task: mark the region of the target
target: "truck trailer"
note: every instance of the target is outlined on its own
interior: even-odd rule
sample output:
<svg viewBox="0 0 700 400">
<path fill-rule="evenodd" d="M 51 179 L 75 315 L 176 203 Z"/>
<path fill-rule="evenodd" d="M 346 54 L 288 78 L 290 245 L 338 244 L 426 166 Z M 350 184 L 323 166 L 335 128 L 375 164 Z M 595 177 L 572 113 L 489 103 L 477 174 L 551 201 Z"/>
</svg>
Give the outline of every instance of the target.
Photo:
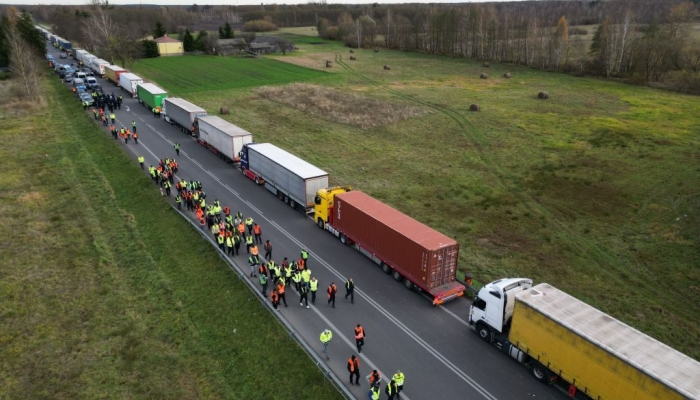
<svg viewBox="0 0 700 400">
<path fill-rule="evenodd" d="M 192 135 L 194 131 L 194 123 L 196 118 L 205 116 L 207 115 L 207 111 L 181 98 L 173 98 L 169 97 L 162 100 L 162 111 L 165 117 L 166 122 L 173 124 L 180 128 L 185 133 Z"/>
<path fill-rule="evenodd" d="M 509 278 L 489 283 L 479 290 L 470 308 L 469 324 L 480 336 L 531 369 L 532 375 L 541 382 L 552 383 L 560 379 L 569 384 L 570 397 L 580 394 L 592 399 L 639 400 L 675 400 L 700 398 L 700 362 L 693 359 L 546 283 L 532 286 L 532 280 L 524 278 Z"/>
<path fill-rule="evenodd" d="M 59 41 L 59 48 L 65 51 L 72 50 L 72 46 L 71 42 L 65 39 L 61 38 Z"/>
<path fill-rule="evenodd" d="M 162 107 L 162 100 L 168 97 L 168 93 L 164 90 L 151 83 L 142 83 L 137 85 L 137 95 L 139 103 L 143 105 L 150 110 L 154 108 Z"/>
<path fill-rule="evenodd" d="M 87 54 L 82 55 L 82 59 L 79 61 L 82 61 L 84 67 L 89 68 L 91 71 L 90 65 L 92 61 L 93 60 L 99 58 L 96 56 L 89 53 Z"/>
<path fill-rule="evenodd" d="M 74 58 L 78 61 L 83 61 L 84 63 L 84 58 L 85 56 L 90 54 L 87 50 L 81 49 L 76 49 L 74 53 Z"/>
<path fill-rule="evenodd" d="M 129 92 L 134 98 L 136 95 L 137 84 L 138 85 L 143 83 L 143 79 L 135 74 L 127 72 L 119 74 L 119 85 L 123 90 Z"/>
<path fill-rule="evenodd" d="M 105 67 L 110 65 L 111 64 L 107 61 L 99 58 L 95 58 L 90 61 L 90 65 L 87 66 L 96 74 L 100 76 L 104 75 L 105 71 Z"/>
<path fill-rule="evenodd" d="M 120 84 L 119 83 L 119 75 L 127 71 L 121 67 L 116 65 L 108 65 L 104 67 L 104 75 L 106 80 L 111 82 L 116 85 Z"/>
<path fill-rule="evenodd" d="M 204 116 L 198 117 L 195 121 L 195 136 L 199 143 L 221 158 L 230 163 L 236 163 L 240 161 L 239 154 L 242 150 L 244 145 L 253 142 L 253 137 L 251 133 L 217 116 Z"/>
<path fill-rule="evenodd" d="M 393 276 L 396 281 L 401 282 L 410 290 L 417 289 L 431 297 L 434 305 L 439 305 L 463 296 L 466 287 L 456 281 L 459 251 L 459 245 L 456 241 L 360 191 L 352 190 L 347 187 L 335 187 L 319 190 L 315 198 L 314 219 L 319 227 L 330 232 L 340 239 L 342 243 L 352 246 L 378 264 L 384 272 Z"/>
<path fill-rule="evenodd" d="M 268 190 L 294 209 L 301 208 L 306 212 L 312 209 L 316 193 L 319 189 L 328 187 L 328 173 L 274 145 L 267 143 L 250 143 L 244 145 L 240 155 L 240 166 L 244 175 L 255 181 L 258 185 L 264 185 Z"/>
</svg>

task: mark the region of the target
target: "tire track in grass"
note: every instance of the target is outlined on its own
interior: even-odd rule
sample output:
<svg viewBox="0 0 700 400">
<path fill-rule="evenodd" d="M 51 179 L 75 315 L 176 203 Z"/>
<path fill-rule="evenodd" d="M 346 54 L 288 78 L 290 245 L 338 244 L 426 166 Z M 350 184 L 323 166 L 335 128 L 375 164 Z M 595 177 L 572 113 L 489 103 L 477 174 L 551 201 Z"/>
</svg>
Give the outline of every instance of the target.
<svg viewBox="0 0 700 400">
<path fill-rule="evenodd" d="M 622 263 L 622 259 L 590 240 L 578 234 L 558 219 L 554 213 L 541 204 L 530 195 L 511 187 L 503 181 L 503 171 L 496 161 L 483 150 L 483 135 L 479 134 L 473 124 L 465 117 L 455 111 L 440 107 L 430 102 L 417 99 L 392 88 L 387 85 L 361 74 L 344 62 L 340 53 L 335 53 L 335 62 L 346 71 L 380 90 L 387 92 L 405 100 L 427 107 L 447 117 L 455 123 L 476 151 L 482 163 L 487 167 L 486 171 L 493 179 L 498 188 L 520 200 L 527 210 L 541 217 L 557 231 L 564 232 L 569 239 L 566 243 L 588 255 L 601 267 L 607 267 L 611 263 L 607 260 L 616 260 Z"/>
</svg>

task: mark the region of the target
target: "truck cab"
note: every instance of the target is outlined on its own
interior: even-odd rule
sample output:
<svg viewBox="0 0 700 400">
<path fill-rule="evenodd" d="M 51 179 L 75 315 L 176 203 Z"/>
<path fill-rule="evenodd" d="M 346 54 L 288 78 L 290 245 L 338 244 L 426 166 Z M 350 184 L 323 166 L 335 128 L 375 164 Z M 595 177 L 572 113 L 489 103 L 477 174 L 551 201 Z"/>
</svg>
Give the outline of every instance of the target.
<svg viewBox="0 0 700 400">
<path fill-rule="evenodd" d="M 486 285 L 478 291 L 470 308 L 469 321 L 470 327 L 476 331 L 482 339 L 488 342 L 493 341 L 495 335 L 506 333 L 513 313 L 515 302 L 515 294 L 531 289 L 533 284 L 532 279 L 522 278 L 509 278 L 495 281 Z"/>
<path fill-rule="evenodd" d="M 330 224 L 332 224 L 332 214 L 334 199 L 335 195 L 345 193 L 353 189 L 349 186 L 336 186 L 336 187 L 322 189 L 317 192 L 314 201 L 314 220 L 321 229 L 328 229 Z"/>
</svg>

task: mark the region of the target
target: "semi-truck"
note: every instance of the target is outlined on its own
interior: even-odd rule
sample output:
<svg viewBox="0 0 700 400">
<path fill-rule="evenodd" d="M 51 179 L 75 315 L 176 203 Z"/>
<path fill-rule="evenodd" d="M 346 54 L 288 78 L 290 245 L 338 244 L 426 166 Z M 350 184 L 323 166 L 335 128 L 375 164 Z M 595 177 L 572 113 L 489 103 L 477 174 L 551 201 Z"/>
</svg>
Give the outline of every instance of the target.
<svg viewBox="0 0 700 400">
<path fill-rule="evenodd" d="M 72 57 L 77 61 L 81 60 L 80 59 L 79 53 L 83 53 L 84 54 L 88 52 L 82 49 L 76 48 L 74 49 L 73 50 Z"/>
<path fill-rule="evenodd" d="M 221 158 L 230 163 L 235 163 L 240 161 L 239 154 L 242 150 L 244 145 L 253 142 L 253 137 L 251 133 L 217 116 L 207 116 L 197 117 L 194 124 L 195 128 L 195 136 L 199 143 Z"/>
<path fill-rule="evenodd" d="M 87 54 L 82 55 L 82 62 L 84 67 L 89 69 L 92 70 L 90 67 L 91 61 L 98 58 L 98 57 L 89 53 Z"/>
<path fill-rule="evenodd" d="M 106 80 L 111 82 L 118 86 L 119 83 L 119 76 L 121 73 L 128 72 L 123 68 L 116 65 L 108 65 L 104 67 L 104 75 Z"/>
<path fill-rule="evenodd" d="M 466 287 L 456 281 L 459 252 L 458 242 L 362 192 L 342 186 L 318 190 L 314 200 L 314 220 L 320 228 L 333 234 L 340 239 L 342 243 L 352 246 L 380 266 L 384 272 L 393 276 L 396 281 L 401 282 L 410 290 L 416 289 L 429 296 L 436 306 L 463 296 Z"/>
<path fill-rule="evenodd" d="M 164 90 L 157 86 L 151 83 L 142 83 L 137 85 L 137 95 L 139 103 L 143 105 L 150 110 L 154 108 L 162 107 L 162 100 L 168 97 L 168 93 Z"/>
<path fill-rule="evenodd" d="M 96 74 L 101 76 L 104 75 L 105 71 L 105 67 L 110 65 L 111 64 L 107 61 L 99 58 L 95 58 L 90 61 L 90 65 L 87 66 Z"/>
<path fill-rule="evenodd" d="M 533 280 L 525 278 L 508 278 L 489 283 L 478 291 L 470 308 L 469 325 L 483 339 L 530 368 L 532 374 L 536 379 L 545 383 L 552 383 L 560 379 L 569 384 L 569 394 L 572 398 L 578 393 L 593 399 L 640 400 L 700 399 L 700 362 L 693 359 L 631 327 L 605 313 L 546 283 L 533 286 Z"/>
<path fill-rule="evenodd" d="M 240 153 L 240 166 L 243 174 L 253 180 L 259 185 L 264 185 L 268 190 L 294 209 L 301 208 L 307 212 L 313 208 L 316 191 L 329 186 L 329 177 L 328 173 L 282 149 L 269 143 L 250 143 L 244 145 Z"/>
<path fill-rule="evenodd" d="M 67 51 L 72 50 L 72 46 L 71 42 L 65 39 L 61 38 L 60 38 L 59 42 L 59 46 L 61 50 Z"/>
<path fill-rule="evenodd" d="M 136 95 L 136 91 L 137 85 L 143 83 L 143 79 L 132 73 L 126 72 L 119 75 L 119 86 L 124 90 L 130 93 L 134 98 Z"/>
<path fill-rule="evenodd" d="M 196 118 L 205 116 L 207 115 L 207 111 L 181 98 L 176 98 L 168 97 L 162 100 L 162 111 L 166 121 L 177 126 L 185 133 L 192 135 L 194 131 L 194 123 Z"/>
</svg>

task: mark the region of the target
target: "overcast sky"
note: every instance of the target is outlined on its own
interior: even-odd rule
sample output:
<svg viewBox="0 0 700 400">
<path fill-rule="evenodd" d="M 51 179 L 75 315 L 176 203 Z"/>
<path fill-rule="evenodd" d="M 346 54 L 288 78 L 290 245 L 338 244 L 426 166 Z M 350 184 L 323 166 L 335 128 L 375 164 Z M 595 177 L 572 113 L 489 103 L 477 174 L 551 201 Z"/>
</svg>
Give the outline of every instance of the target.
<svg viewBox="0 0 700 400">
<path fill-rule="evenodd" d="M 124 4 L 154 4 L 177 5 L 191 5 L 195 3 L 199 5 L 235 5 L 258 4 L 262 3 L 267 4 L 304 4 L 309 1 L 291 0 L 263 0 L 259 1 L 251 0 L 227 0 L 223 1 L 211 0 L 199 2 L 178 0 L 144 1 L 124 0 L 110 0 L 111 4 L 119 5 Z M 513 0 L 474 0 L 470 1 L 458 0 L 444 0 L 440 1 L 432 0 L 414 0 L 410 1 L 400 0 L 385 0 L 381 1 L 365 0 L 346 1 L 340 0 L 327 0 L 327 4 L 371 4 L 377 2 L 381 4 L 410 3 L 463 3 L 505 1 L 515 1 Z M 6 3 L 24 5 L 48 4 L 79 5 L 88 3 L 83 0 L 63 0 L 59 2 L 55 1 L 19 0 L 11 0 Z"/>
</svg>

